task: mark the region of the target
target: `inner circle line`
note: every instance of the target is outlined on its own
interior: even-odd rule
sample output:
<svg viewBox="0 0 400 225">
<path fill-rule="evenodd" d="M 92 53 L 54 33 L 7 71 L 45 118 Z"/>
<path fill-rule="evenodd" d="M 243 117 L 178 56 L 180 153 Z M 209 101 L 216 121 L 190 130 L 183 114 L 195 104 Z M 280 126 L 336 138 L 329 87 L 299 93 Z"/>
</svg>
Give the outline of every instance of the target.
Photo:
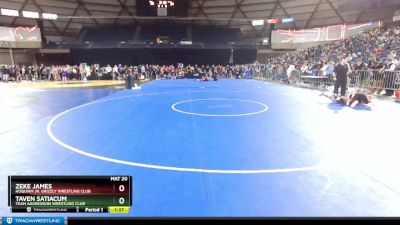
<svg viewBox="0 0 400 225">
<path fill-rule="evenodd" d="M 219 98 L 208 98 L 206 99 L 199 99 L 187 100 L 175 103 L 171 106 L 172 110 L 176 111 L 177 112 L 185 114 L 198 116 L 215 117 L 236 117 L 253 115 L 265 112 L 268 110 L 268 106 L 265 104 L 256 101 L 250 100 L 235 99 Z M 264 107 L 263 109 L 258 111 L 249 113 L 233 114 L 211 114 L 199 113 L 189 112 L 177 109 L 176 106 L 183 103 L 199 101 L 205 101 L 207 100 L 232 100 L 245 102 L 249 102 L 260 105 Z"/>
</svg>

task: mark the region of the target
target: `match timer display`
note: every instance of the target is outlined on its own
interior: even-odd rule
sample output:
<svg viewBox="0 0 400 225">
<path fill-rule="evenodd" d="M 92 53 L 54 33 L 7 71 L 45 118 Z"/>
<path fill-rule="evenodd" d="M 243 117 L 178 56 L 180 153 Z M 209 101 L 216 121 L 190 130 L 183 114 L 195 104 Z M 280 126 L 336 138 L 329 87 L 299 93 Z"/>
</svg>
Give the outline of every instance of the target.
<svg viewBox="0 0 400 225">
<path fill-rule="evenodd" d="M 188 7 L 189 1 L 185 0 L 136 0 L 136 11 L 138 16 L 157 17 L 166 17 L 164 16 L 173 17 L 187 17 L 188 15 Z"/>
<path fill-rule="evenodd" d="M 96 213 L 128 213 L 132 204 L 132 176 L 9 176 L 8 180 L 9 184 L 9 199 L 8 204 L 11 208 L 11 212 L 30 213 Z"/>
</svg>

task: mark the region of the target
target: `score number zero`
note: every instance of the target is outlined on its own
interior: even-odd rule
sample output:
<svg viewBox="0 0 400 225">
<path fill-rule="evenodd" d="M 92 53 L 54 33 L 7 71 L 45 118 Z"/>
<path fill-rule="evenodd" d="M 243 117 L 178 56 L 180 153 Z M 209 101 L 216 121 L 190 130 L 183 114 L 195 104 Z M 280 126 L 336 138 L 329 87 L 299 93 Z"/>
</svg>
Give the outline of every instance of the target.
<svg viewBox="0 0 400 225">
<path fill-rule="evenodd" d="M 111 177 L 111 181 L 127 181 L 130 179 L 127 177 Z M 125 185 L 119 185 L 118 188 L 119 192 L 124 192 L 125 190 Z M 125 198 L 121 197 L 120 196 L 119 201 L 118 199 L 119 204 L 123 205 L 125 202 Z"/>
</svg>

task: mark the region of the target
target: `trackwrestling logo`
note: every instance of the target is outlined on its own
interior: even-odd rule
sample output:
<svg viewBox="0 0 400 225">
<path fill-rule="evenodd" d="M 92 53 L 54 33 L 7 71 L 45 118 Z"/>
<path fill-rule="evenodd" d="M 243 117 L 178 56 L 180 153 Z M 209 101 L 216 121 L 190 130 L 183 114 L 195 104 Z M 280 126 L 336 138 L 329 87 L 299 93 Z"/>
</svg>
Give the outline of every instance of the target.
<svg viewBox="0 0 400 225">
<path fill-rule="evenodd" d="M 3 221 L 2 219 L 3 224 L 7 224 L 12 225 L 10 224 L 17 225 L 21 224 L 26 225 L 30 225 L 45 224 L 60 225 L 64 225 L 64 218 L 60 217 L 14 217 L 3 217 Z"/>
</svg>

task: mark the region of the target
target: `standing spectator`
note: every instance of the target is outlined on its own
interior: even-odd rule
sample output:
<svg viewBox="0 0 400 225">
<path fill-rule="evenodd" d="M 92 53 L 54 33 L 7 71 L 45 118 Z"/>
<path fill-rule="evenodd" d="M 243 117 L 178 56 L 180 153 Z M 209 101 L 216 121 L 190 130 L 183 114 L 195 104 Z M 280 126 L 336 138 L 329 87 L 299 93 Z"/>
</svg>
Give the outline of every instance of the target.
<svg viewBox="0 0 400 225">
<path fill-rule="evenodd" d="M 327 64 L 327 68 L 326 66 L 325 72 L 328 80 L 328 84 L 329 83 L 333 82 L 333 76 L 334 70 L 334 66 L 332 61 L 328 61 Z"/>
<path fill-rule="evenodd" d="M 90 77 L 92 73 L 92 69 L 88 66 L 85 66 L 82 72 L 83 75 L 81 79 L 85 81 L 87 80 L 87 77 Z"/>
<path fill-rule="evenodd" d="M 64 85 L 65 83 L 66 85 L 68 73 L 67 71 L 67 68 L 63 67 L 61 70 L 62 81 Z"/>
<path fill-rule="evenodd" d="M 108 66 L 105 68 L 105 73 L 106 77 L 105 75 L 106 78 L 104 79 L 108 79 L 111 78 L 112 68 L 110 65 L 106 65 Z"/>
<path fill-rule="evenodd" d="M 288 81 L 289 83 L 293 83 L 296 82 L 296 76 L 295 69 L 296 71 L 295 66 L 294 64 L 290 64 L 288 67 L 286 72 L 287 72 Z"/>
<path fill-rule="evenodd" d="M 9 66 L 9 77 L 12 77 L 13 79 L 16 78 L 16 70 L 15 72 L 16 68 L 15 66 Z"/>
<path fill-rule="evenodd" d="M 116 79 L 119 75 L 117 64 L 116 66 L 115 64 L 112 70 L 112 79 L 115 80 L 116 80 Z"/>
<path fill-rule="evenodd" d="M 394 58 L 392 59 L 388 59 L 388 64 L 386 70 L 385 68 L 384 77 L 384 87 L 386 88 L 385 91 L 385 95 L 389 96 L 393 96 L 394 92 L 395 80 L 396 79 L 394 71 L 396 67 L 397 62 Z"/>
<path fill-rule="evenodd" d="M 355 82 L 359 82 L 359 85 L 364 85 L 368 83 L 369 82 L 369 78 L 368 75 L 370 74 L 365 71 L 368 69 L 367 67 L 361 58 L 360 58 L 354 66 L 353 68 L 355 72 L 354 72 L 352 81 L 353 79 Z"/>
<path fill-rule="evenodd" d="M 120 64 L 119 64 L 117 69 L 119 76 L 123 78 L 124 77 L 125 69 L 127 67 L 124 67 Z"/>
<path fill-rule="evenodd" d="M 15 78 L 16 82 L 20 82 L 20 78 L 21 74 L 20 71 L 20 67 L 18 66 L 16 66 L 15 71 Z"/>
<path fill-rule="evenodd" d="M 28 79 L 26 75 L 26 70 L 25 66 L 22 66 L 21 71 L 21 78 L 27 80 Z"/>
<path fill-rule="evenodd" d="M 10 72 L 10 70 L 8 66 L 9 65 L 5 65 L 2 69 L 2 78 L 3 82 L 7 83 L 8 81 L 9 76 Z"/>
<path fill-rule="evenodd" d="M 78 72 L 75 66 L 72 68 L 72 76 L 71 77 L 73 80 L 77 79 L 78 75 L 77 76 Z"/>
<path fill-rule="evenodd" d="M 146 72 L 146 68 L 145 65 L 142 65 L 140 68 L 140 75 L 143 75 L 144 76 Z"/>
<path fill-rule="evenodd" d="M 378 61 L 380 62 L 372 62 L 370 67 L 373 71 L 373 75 L 372 77 L 373 81 L 372 85 L 373 87 L 372 92 L 376 95 L 380 94 L 383 89 L 383 79 L 385 67 L 382 60 Z"/>
</svg>

